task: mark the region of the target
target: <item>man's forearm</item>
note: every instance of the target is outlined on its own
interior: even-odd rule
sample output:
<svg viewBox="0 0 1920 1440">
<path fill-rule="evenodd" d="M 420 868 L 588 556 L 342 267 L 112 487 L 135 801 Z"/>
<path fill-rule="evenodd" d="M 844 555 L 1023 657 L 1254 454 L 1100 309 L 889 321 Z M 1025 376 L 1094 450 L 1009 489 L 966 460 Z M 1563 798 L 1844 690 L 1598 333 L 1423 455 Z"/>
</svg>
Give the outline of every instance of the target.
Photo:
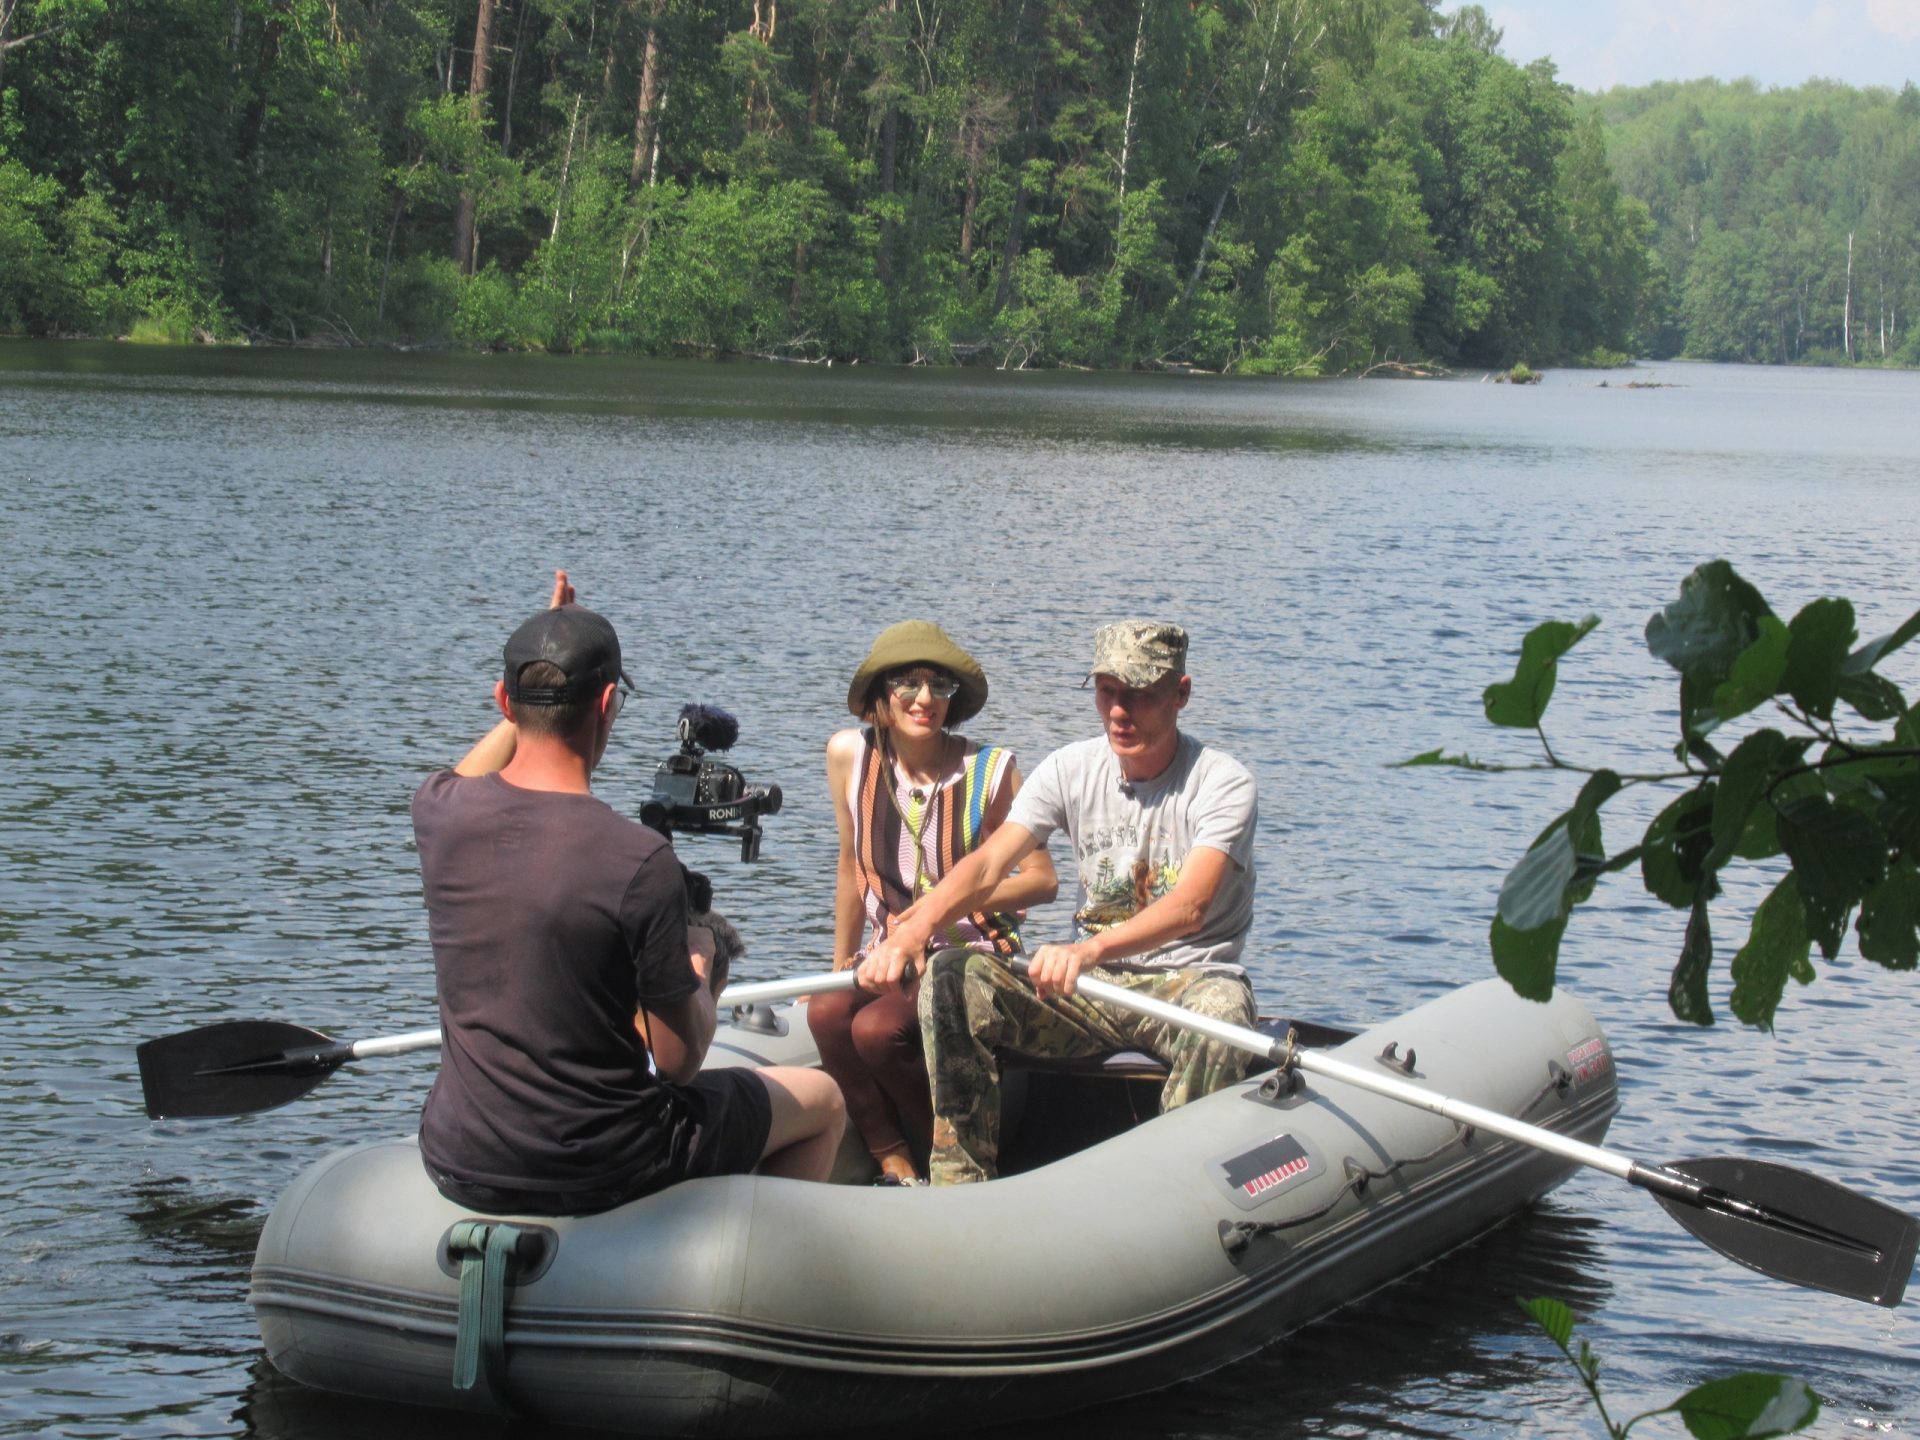
<svg viewBox="0 0 1920 1440">
<path fill-rule="evenodd" d="M 912 948 L 920 949 L 953 920 L 978 908 L 991 896 L 1000 879 L 988 870 L 982 852 L 976 851 L 961 860 L 935 888 L 912 904 L 890 938 L 900 938 Z"/>
<path fill-rule="evenodd" d="M 473 746 L 454 768 L 457 774 L 470 777 L 495 773 L 502 769 L 512 760 L 517 748 L 517 728 L 512 721 L 503 718 Z"/>
<path fill-rule="evenodd" d="M 1175 892 L 1169 892 L 1115 927 L 1086 937 L 1100 965 L 1149 953 L 1199 930 L 1204 922 L 1206 912 Z"/>
</svg>

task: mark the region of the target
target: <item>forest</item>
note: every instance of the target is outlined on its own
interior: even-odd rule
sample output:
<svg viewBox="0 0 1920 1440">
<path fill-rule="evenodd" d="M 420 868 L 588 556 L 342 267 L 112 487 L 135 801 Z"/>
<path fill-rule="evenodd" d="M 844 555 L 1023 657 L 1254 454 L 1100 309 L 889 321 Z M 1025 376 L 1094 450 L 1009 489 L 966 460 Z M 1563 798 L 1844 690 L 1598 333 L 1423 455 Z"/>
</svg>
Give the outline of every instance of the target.
<svg viewBox="0 0 1920 1440">
<path fill-rule="evenodd" d="M 1774 95 L 1709 83 L 1577 97 L 1546 61 L 1516 65 L 1478 6 L 1443 13 L 1435 0 L 108 0 L 0 0 L 0 333 L 293 343 L 398 344 L 1010 366 L 1162 367 L 1298 375 L 1577 363 L 1673 353 L 1740 359 L 1897 358 L 1907 344 L 1916 125 L 1912 96 L 1830 89 Z"/>
<path fill-rule="evenodd" d="M 1668 301 L 1645 337 L 1647 352 L 1753 362 L 1894 363 L 1920 366 L 1920 333 L 1910 326 L 1920 307 L 1920 91 L 1910 82 L 1897 94 L 1818 81 L 1782 91 L 1708 80 L 1623 89 L 1582 101 L 1580 108 L 1604 121 L 1614 172 L 1625 190 L 1647 205 L 1655 221 L 1655 247 Z"/>
</svg>

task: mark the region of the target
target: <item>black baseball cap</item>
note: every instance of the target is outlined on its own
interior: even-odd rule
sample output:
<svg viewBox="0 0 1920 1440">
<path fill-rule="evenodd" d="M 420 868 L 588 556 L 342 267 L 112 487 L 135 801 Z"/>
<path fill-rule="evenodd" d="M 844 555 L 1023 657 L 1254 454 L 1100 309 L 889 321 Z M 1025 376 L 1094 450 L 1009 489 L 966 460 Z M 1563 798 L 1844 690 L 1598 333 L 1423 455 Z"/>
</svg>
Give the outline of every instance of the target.
<svg viewBox="0 0 1920 1440">
<path fill-rule="evenodd" d="M 542 611 L 519 627 L 504 645 L 504 683 L 510 700 L 533 705 L 561 705 L 591 696 L 617 678 L 630 689 L 635 687 L 621 665 L 621 652 L 615 629 L 603 616 L 574 604 Z M 522 686 L 518 679 L 523 668 L 537 660 L 553 664 L 566 676 L 565 684 L 554 686 Z"/>
</svg>

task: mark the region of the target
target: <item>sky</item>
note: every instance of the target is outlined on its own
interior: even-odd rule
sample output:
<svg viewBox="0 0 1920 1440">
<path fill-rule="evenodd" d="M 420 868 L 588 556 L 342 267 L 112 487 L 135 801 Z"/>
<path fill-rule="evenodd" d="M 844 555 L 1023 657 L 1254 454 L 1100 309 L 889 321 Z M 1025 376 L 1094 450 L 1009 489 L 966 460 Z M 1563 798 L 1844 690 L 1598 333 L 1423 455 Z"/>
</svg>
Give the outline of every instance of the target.
<svg viewBox="0 0 1920 1440">
<path fill-rule="evenodd" d="M 1920 0 L 1481 0 L 1496 26 L 1505 31 L 1501 52 L 1522 65 L 1544 55 L 1555 62 L 1561 80 L 1585 91 L 1671 79 L 1750 77 L 1764 86 L 1796 86 L 1815 76 L 1856 85 L 1897 89 L 1910 80 L 1920 85 Z"/>
</svg>

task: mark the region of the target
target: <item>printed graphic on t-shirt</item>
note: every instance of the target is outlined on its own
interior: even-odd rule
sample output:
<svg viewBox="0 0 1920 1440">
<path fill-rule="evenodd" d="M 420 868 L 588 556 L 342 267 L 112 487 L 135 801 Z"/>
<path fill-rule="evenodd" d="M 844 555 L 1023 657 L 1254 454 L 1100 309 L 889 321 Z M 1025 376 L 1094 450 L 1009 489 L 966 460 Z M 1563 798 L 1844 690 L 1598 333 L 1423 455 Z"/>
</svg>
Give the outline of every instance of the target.
<svg viewBox="0 0 1920 1440">
<path fill-rule="evenodd" d="M 1172 889 L 1180 877 L 1180 857 L 1164 850 L 1155 858 L 1142 856 L 1133 860 L 1124 873 L 1116 863 L 1116 852 L 1094 846 L 1099 862 L 1089 871 L 1084 857 L 1081 866 L 1088 902 L 1074 917 L 1078 930 L 1090 934 L 1102 932 L 1123 922 Z M 1118 832 L 1128 832 L 1128 843 L 1139 844 L 1138 826 L 1126 825 L 1100 831 L 1092 838 L 1113 841 Z"/>
</svg>

